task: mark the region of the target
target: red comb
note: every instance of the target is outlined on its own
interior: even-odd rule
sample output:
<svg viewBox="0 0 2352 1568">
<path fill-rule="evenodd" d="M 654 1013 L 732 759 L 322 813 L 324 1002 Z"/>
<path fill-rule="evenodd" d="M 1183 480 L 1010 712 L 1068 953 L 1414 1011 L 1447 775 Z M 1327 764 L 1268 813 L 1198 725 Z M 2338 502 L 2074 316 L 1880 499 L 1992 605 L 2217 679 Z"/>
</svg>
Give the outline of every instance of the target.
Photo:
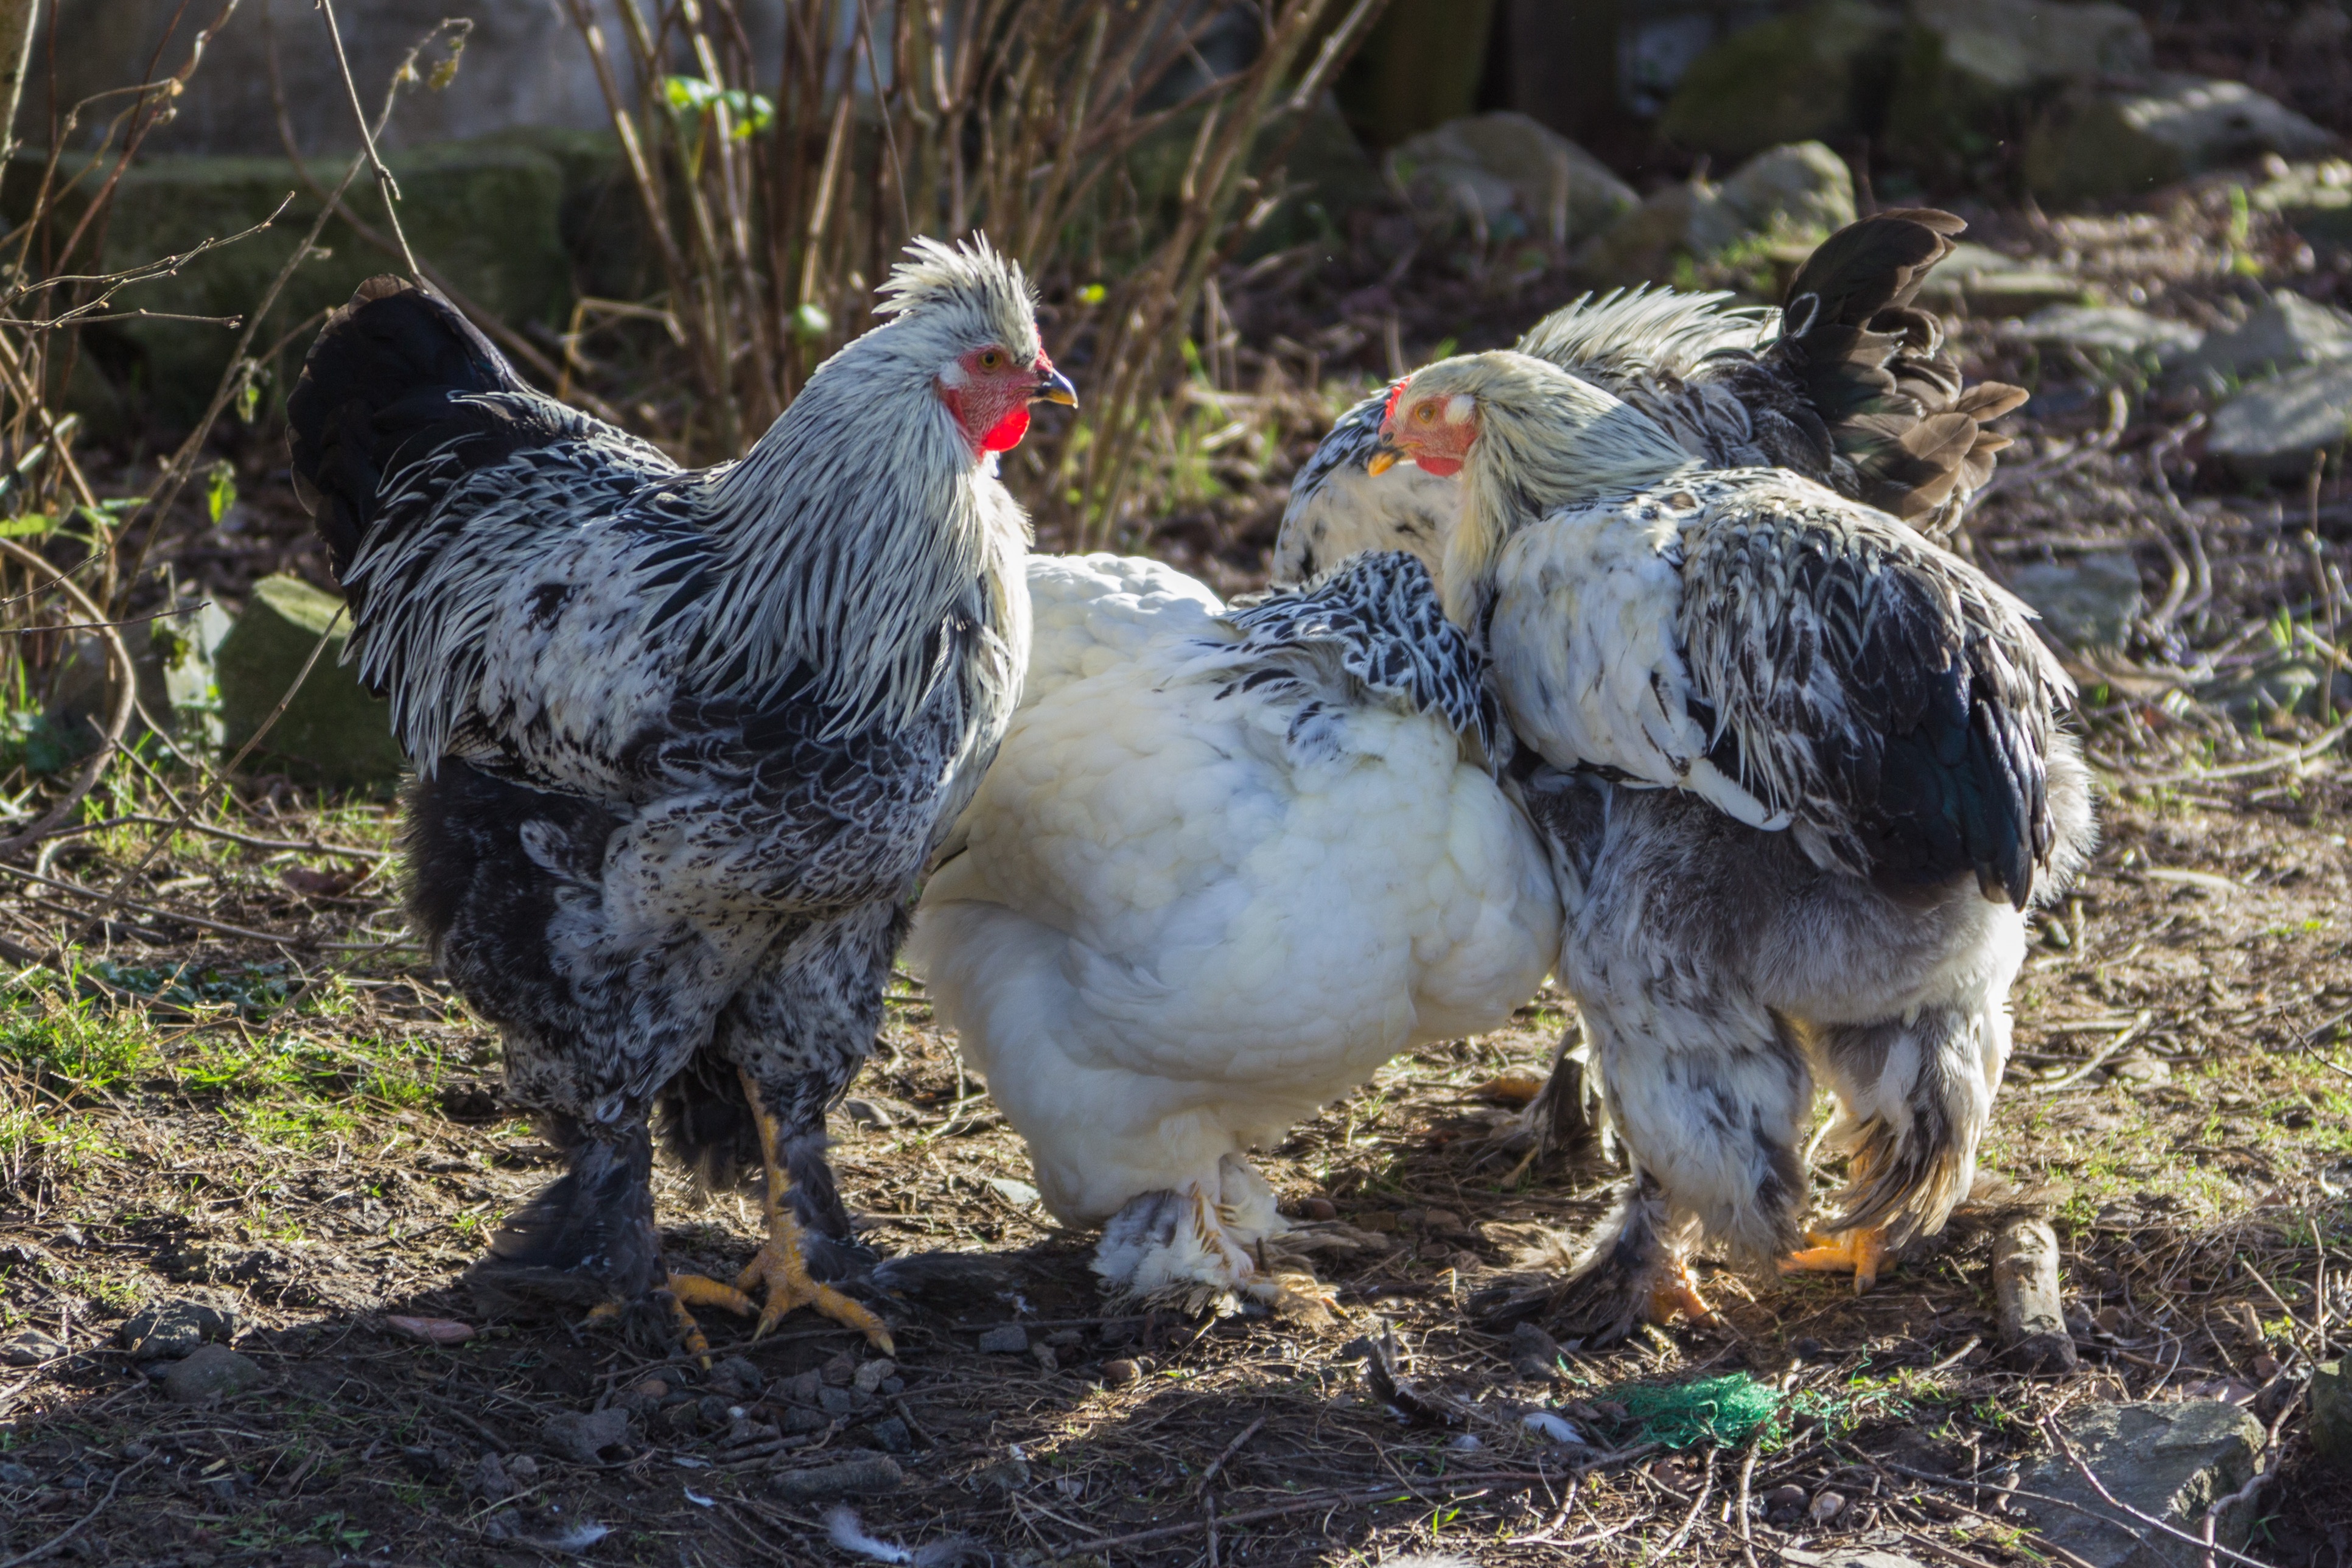
<svg viewBox="0 0 2352 1568">
<path fill-rule="evenodd" d="M 1383 409 L 1383 425 L 1391 420 L 1402 392 L 1411 381 L 1410 375 L 1399 378 L 1392 383 Z"/>
</svg>

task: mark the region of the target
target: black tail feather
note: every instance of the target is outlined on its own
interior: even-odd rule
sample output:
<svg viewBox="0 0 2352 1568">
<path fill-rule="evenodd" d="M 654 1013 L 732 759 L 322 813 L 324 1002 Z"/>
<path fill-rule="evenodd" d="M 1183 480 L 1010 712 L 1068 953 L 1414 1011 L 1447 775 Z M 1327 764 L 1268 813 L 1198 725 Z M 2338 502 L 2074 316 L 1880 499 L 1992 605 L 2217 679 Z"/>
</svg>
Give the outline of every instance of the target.
<svg viewBox="0 0 2352 1568">
<path fill-rule="evenodd" d="M 2022 390 L 1990 382 L 1964 389 L 1958 362 L 1944 347 L 1940 323 L 1913 303 L 1928 272 L 1950 253 L 1965 222 L 1936 209 L 1895 209 L 1848 226 L 1819 246 L 1791 281 L 1785 300 L 1783 334 L 1772 352 L 1801 385 L 1804 399 L 1823 421 L 1836 453 L 1853 468 L 1860 500 L 1927 526 L 1990 477 L 1996 454 L 2008 440 L 1979 427 L 2025 401 Z"/>
<path fill-rule="evenodd" d="M 491 1241 L 488 1254 L 469 1269 L 465 1279 L 478 1299 L 496 1310 L 533 1303 L 583 1308 L 612 1301 L 632 1302 L 661 1283 L 666 1274 L 653 1216 L 650 1138 L 642 1126 L 618 1137 L 579 1136 L 569 1149 L 570 1170 L 506 1220 Z"/>
<path fill-rule="evenodd" d="M 303 371 L 287 403 L 295 486 L 328 548 L 338 578 L 345 574 L 376 517 L 382 481 L 399 463 L 404 449 L 423 450 L 439 443 L 453 417 L 451 395 L 527 390 L 523 383 L 487 338 L 446 300 L 417 285 L 386 275 L 366 280 L 347 305 L 331 313 L 306 356 Z"/>
</svg>

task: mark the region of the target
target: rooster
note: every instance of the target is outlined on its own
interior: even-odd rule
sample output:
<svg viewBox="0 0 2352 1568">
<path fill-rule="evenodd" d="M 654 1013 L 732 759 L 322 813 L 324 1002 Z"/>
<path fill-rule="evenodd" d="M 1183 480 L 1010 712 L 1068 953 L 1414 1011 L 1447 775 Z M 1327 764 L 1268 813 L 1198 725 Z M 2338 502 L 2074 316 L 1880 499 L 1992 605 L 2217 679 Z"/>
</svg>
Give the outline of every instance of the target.
<svg viewBox="0 0 2352 1568">
<path fill-rule="evenodd" d="M 1933 208 L 1886 211 L 1838 230 L 1818 247 L 1790 281 L 1781 310 L 1726 308 L 1730 295 L 1641 288 L 1581 298 L 1542 320 L 1516 346 L 1633 404 L 1692 456 L 1712 468 L 1779 467 L 1805 476 L 1948 541 L 2009 439 L 1985 426 L 2026 401 L 2023 390 L 1995 382 L 1966 386 L 1935 316 L 1912 303 L 1930 269 L 1950 251 L 1964 221 Z M 1409 549 L 1435 563 L 1460 500 L 1447 479 L 1409 464 L 1371 472 L 1389 396 L 1385 388 L 1349 410 L 1295 478 L 1273 563 L 1276 581 L 1297 581 L 1361 549 Z"/>
<path fill-rule="evenodd" d="M 995 455 L 1019 442 L 1034 399 L 1076 401 L 1042 348 L 1024 276 L 985 246 L 918 241 L 882 289 L 887 321 L 833 355 L 740 461 L 684 470 L 650 446 L 531 391 L 446 300 L 393 278 L 371 280 L 321 330 L 289 401 L 294 473 L 354 611 L 353 654 L 416 770 L 406 831 L 412 914 L 462 995 L 503 1033 L 509 1087 L 566 1152 L 568 1172 L 507 1220 L 468 1277 L 484 1296 L 628 1310 L 667 1288 L 678 1332 L 699 1349 L 698 1305 L 758 1315 L 760 1333 L 802 1304 L 890 1344 L 881 1320 L 835 1288 L 861 1258 L 824 1156 L 824 1119 L 873 1045 L 886 978 L 924 861 L 976 786 L 1010 717 L 1029 641 L 1024 517 L 995 476 Z M 706 1181 L 727 1179 L 745 1154 L 764 1168 L 767 1240 L 732 1284 L 667 1270 L 652 1215 L 650 1119 L 659 1109 L 670 1149 Z"/>
<path fill-rule="evenodd" d="M 1426 569 L 1409 554 L 1365 554 L 1317 584 L 1233 608 L 1164 565 L 1107 556 L 1031 559 L 1039 631 L 1028 689 L 1002 750 L 924 894 L 909 953 L 997 1104 L 1028 1143 L 1044 1201 L 1066 1223 L 1104 1226 L 1094 1266 L 1108 1295 L 1198 1309 L 1251 1303 L 1314 1319 L 1328 1304 L 1296 1255 L 1332 1237 L 1296 1237 L 1247 1157 L 1404 1049 L 1496 1026 L 1537 988 L 1558 947 L 1559 900 L 1541 844 L 1496 782 L 1507 738 L 1496 728 L 1470 639 L 1445 622 Z"/>
<path fill-rule="evenodd" d="M 1486 637 L 1507 721 L 1544 763 L 1526 789 L 1563 869 L 1570 919 L 1559 973 L 1596 1038 L 1608 1110 L 1633 1165 L 1633 1185 L 1600 1244 L 1563 1284 L 1497 1300 L 1518 1310 L 1549 1300 L 1566 1327 L 1601 1340 L 1625 1333 L 1641 1311 L 1706 1310 L 1683 1268 L 1700 1232 L 1749 1262 L 1852 1269 L 1863 1288 L 1887 1247 L 1937 1230 L 1968 1186 L 2011 1041 L 2006 994 L 2025 955 L 2027 909 L 2062 890 L 2089 854 L 2093 835 L 2086 768 L 2063 724 L 2072 684 L 2028 626 L 2032 612 L 1978 572 L 1894 519 L 1796 475 L 1768 468 L 1708 470 L 1643 412 L 1538 359 L 1505 351 L 1440 362 L 1396 388 L 1382 436 L 1426 470 L 1461 476 L 1465 508 L 1444 548 L 1443 588 L 1450 618 Z M 1832 1134 L 1852 1157 L 1834 1233 L 1798 1252 L 1807 1182 L 1800 1142 L 1819 1076 L 1843 1107 Z"/>
</svg>

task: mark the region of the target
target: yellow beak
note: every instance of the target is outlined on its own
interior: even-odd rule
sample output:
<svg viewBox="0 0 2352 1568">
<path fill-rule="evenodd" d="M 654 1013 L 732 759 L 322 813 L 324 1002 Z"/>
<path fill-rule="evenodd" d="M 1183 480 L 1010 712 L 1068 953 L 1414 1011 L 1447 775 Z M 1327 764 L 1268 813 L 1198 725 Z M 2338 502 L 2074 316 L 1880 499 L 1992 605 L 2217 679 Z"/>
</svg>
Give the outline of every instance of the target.
<svg viewBox="0 0 2352 1568">
<path fill-rule="evenodd" d="M 1401 448 L 1384 442 L 1377 447 L 1366 465 L 1368 474 L 1376 477 L 1383 474 L 1395 465 L 1404 455 Z"/>
<path fill-rule="evenodd" d="M 1032 400 L 1040 400 L 1074 408 L 1078 405 L 1074 385 L 1066 375 L 1057 371 L 1050 371 L 1034 392 Z"/>
</svg>

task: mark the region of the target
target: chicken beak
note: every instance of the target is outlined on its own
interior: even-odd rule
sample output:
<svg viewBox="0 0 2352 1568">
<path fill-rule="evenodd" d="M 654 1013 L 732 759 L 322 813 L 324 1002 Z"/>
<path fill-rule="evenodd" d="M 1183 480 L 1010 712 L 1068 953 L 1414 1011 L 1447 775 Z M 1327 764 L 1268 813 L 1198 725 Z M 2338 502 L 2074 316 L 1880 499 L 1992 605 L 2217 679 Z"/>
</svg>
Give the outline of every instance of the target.
<svg viewBox="0 0 2352 1568">
<path fill-rule="evenodd" d="M 1401 447 L 1383 438 L 1366 463 L 1367 472 L 1374 478 L 1385 473 L 1405 456 Z"/>
<path fill-rule="evenodd" d="M 1074 384 L 1060 372 L 1048 369 L 1033 394 L 1033 400 L 1040 400 L 1073 408 L 1079 406 Z"/>
</svg>

